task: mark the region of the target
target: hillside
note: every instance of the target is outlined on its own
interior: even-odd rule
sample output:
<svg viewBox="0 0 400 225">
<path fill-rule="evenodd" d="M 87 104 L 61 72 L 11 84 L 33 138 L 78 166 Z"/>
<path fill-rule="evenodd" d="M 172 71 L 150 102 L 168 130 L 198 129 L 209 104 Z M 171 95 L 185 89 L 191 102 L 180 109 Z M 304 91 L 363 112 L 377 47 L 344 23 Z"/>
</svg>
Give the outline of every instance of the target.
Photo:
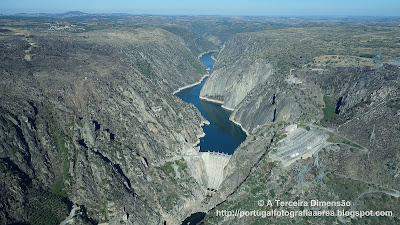
<svg viewBox="0 0 400 225">
<path fill-rule="evenodd" d="M 184 198 L 196 202 L 203 194 L 196 183 L 177 183 L 170 178 L 167 172 L 160 167 L 150 169 L 150 165 L 177 154 L 194 145 L 202 131 L 200 125 L 204 120 L 193 106 L 187 105 L 170 93 L 178 88 L 198 81 L 205 72 L 205 68 L 186 46 L 181 38 L 161 29 L 148 27 L 119 30 L 97 30 L 80 33 L 47 30 L 33 25 L 33 29 L 16 28 L 12 26 L 3 29 L 0 40 L 1 48 L 1 99 L 0 134 L 2 146 L 0 150 L 1 170 L 1 224 L 13 222 L 24 222 L 34 224 L 58 224 L 68 216 L 70 204 L 80 205 L 84 212 L 79 223 L 118 221 L 135 213 L 130 219 L 139 223 L 161 223 L 164 218 L 179 218 L 187 212 L 178 209 Z M 47 217 L 41 218 L 45 211 Z"/>
<path fill-rule="evenodd" d="M 398 27 L 394 25 L 381 26 L 369 23 L 350 24 L 329 26 L 291 27 L 252 33 L 241 33 L 227 41 L 220 51 L 214 71 L 200 92 L 203 97 L 220 101 L 226 107 L 234 109 L 230 119 L 242 125 L 250 134 L 246 141 L 236 150 L 233 158 L 226 168 L 227 178 L 219 197 L 226 196 L 226 200 L 208 213 L 204 224 L 334 224 L 339 217 L 264 217 L 259 216 L 231 217 L 218 216 L 217 212 L 223 210 L 309 210 L 336 210 L 336 207 L 284 207 L 267 205 L 257 206 L 259 200 L 298 201 L 309 202 L 314 199 L 326 201 L 346 200 L 353 203 L 359 198 L 357 210 L 392 210 L 395 215 L 399 213 L 397 192 L 392 190 L 399 190 L 399 138 L 399 100 L 400 90 L 398 61 L 399 57 Z M 352 218 L 353 223 L 375 223 L 398 224 L 398 218 Z M 240 169 L 244 162 L 253 163 Z M 295 131 L 286 131 L 295 124 Z"/>
</svg>

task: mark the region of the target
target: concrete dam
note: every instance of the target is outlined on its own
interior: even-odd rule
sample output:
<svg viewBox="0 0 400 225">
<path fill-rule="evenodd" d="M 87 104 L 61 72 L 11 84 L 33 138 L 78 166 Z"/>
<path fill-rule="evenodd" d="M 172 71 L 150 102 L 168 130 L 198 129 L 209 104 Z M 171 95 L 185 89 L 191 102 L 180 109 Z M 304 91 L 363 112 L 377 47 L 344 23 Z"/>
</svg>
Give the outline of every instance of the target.
<svg viewBox="0 0 400 225">
<path fill-rule="evenodd" d="M 204 163 L 204 166 L 207 177 L 207 189 L 214 192 L 218 189 L 224 179 L 224 169 L 228 163 L 231 157 L 231 156 L 223 153 L 213 152 L 201 152 L 199 153 Z"/>
</svg>

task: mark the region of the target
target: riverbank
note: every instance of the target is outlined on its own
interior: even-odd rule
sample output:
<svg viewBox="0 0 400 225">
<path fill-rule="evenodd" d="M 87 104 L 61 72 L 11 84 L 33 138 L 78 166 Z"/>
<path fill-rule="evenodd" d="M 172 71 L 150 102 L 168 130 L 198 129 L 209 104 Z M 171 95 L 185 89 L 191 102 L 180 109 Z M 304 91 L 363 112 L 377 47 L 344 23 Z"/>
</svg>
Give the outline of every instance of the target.
<svg viewBox="0 0 400 225">
<path fill-rule="evenodd" d="M 215 103 L 220 104 L 222 105 L 223 103 L 223 101 L 216 100 L 201 96 L 199 96 L 199 98 L 206 101 Z"/>
<path fill-rule="evenodd" d="M 213 52 L 217 52 L 220 50 L 208 50 L 210 51 L 203 52 L 199 54 L 198 59 L 200 59 L 203 55 Z M 211 56 L 211 57 L 213 60 L 215 59 Z"/>
<path fill-rule="evenodd" d="M 205 97 L 199 96 L 199 98 L 206 101 L 215 103 L 220 104 L 221 104 L 221 107 L 227 110 L 231 111 L 235 110 L 234 109 L 227 107 L 223 105 L 223 101 L 216 100 Z M 238 122 L 230 118 L 228 119 L 231 121 L 240 127 L 241 127 L 241 129 L 245 132 L 247 136 L 249 136 L 249 132 Z"/>
<path fill-rule="evenodd" d="M 193 144 L 193 148 L 194 147 L 198 146 L 199 142 L 200 144 L 201 138 L 205 137 L 206 133 L 205 134 L 204 129 L 201 134 L 197 135 L 196 136 L 198 140 Z M 203 129 L 204 126 L 206 126 L 210 125 L 210 122 L 207 120 L 203 120 L 200 124 L 200 125 Z M 198 148 L 198 152 L 200 149 L 201 148 Z"/>
<path fill-rule="evenodd" d="M 234 150 L 246 139 L 246 131 L 228 119 L 233 109 L 231 109 L 223 106 L 221 101 L 214 100 L 214 99 L 203 98 L 199 97 L 201 89 L 206 81 L 206 79 L 202 79 L 198 85 L 194 84 L 185 86 L 174 92 L 176 96 L 180 98 L 185 102 L 193 104 L 200 112 L 203 117 L 211 123 L 207 126 L 203 120 L 200 124 L 203 128 L 203 132 L 196 133 L 197 140 L 194 140 L 194 146 L 195 150 L 223 152 L 227 154 L 233 154 Z M 204 54 L 200 60 L 207 66 L 209 67 L 209 72 L 211 72 L 215 61 L 211 59 L 212 52 L 207 54 Z M 187 88 L 186 90 L 179 92 L 179 91 Z"/>
<path fill-rule="evenodd" d="M 225 109 L 233 112 L 235 110 L 232 108 L 226 107 L 226 106 L 222 104 L 221 107 Z"/>
<path fill-rule="evenodd" d="M 192 84 L 187 85 L 183 87 L 181 87 L 176 90 L 172 93 L 174 95 L 179 92 L 185 89 L 193 87 L 200 84 L 206 77 L 210 76 L 209 72 L 210 70 L 210 68 L 207 68 L 206 70 L 208 73 L 203 76 L 199 81 Z M 208 50 L 210 51 L 203 52 L 199 54 L 198 58 L 199 60 L 202 56 L 211 52 L 216 52 L 219 50 Z M 215 61 L 216 61 L 215 58 L 214 59 L 212 55 L 211 54 L 211 58 Z"/>
<path fill-rule="evenodd" d="M 238 122 L 230 118 L 228 119 L 231 121 L 240 127 L 241 127 L 241 129 L 245 132 L 247 136 L 249 136 L 249 132 L 242 126 L 243 125 Z"/>
<path fill-rule="evenodd" d="M 211 58 L 216 62 L 219 61 L 212 55 L 211 54 Z"/>
<path fill-rule="evenodd" d="M 234 109 L 227 107 L 222 104 L 225 102 L 218 100 L 216 100 L 201 96 L 199 96 L 200 99 L 210 102 L 216 103 L 221 105 L 221 107 L 225 109 L 230 111 L 234 111 Z"/>
<path fill-rule="evenodd" d="M 172 93 L 174 95 L 179 92 L 185 89 L 193 87 L 200 84 L 205 78 L 209 76 L 209 74 L 205 74 L 199 81 L 192 84 L 187 85 L 183 87 L 179 88 Z"/>
</svg>

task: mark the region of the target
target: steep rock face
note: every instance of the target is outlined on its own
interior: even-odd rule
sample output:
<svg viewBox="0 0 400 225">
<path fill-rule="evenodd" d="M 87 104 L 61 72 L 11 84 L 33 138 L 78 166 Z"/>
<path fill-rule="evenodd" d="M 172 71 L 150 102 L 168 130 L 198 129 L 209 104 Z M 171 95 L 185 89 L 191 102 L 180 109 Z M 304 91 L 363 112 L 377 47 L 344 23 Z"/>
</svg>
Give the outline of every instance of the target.
<svg viewBox="0 0 400 225">
<path fill-rule="evenodd" d="M 368 180 L 376 180 L 375 176 L 381 178 L 375 182 L 384 183 L 390 183 L 391 186 L 399 186 L 398 170 L 400 165 L 397 160 L 398 150 L 397 144 L 400 133 L 398 118 L 400 114 L 400 82 L 397 80 L 398 76 L 398 66 L 396 66 L 384 63 L 378 67 L 363 67 L 359 68 L 345 67 L 330 68 L 322 73 L 308 70 L 303 71 L 299 71 L 299 77 L 311 83 L 313 82 L 319 84 L 324 91 L 324 95 L 331 98 L 335 116 L 326 120 L 325 116 L 321 123 L 336 128 L 339 133 L 363 145 L 367 146 L 369 150 L 366 158 L 371 161 L 370 165 L 363 165 L 358 168 L 358 172 L 346 171 L 353 176 L 361 175 L 367 177 Z M 360 162 L 360 164 L 369 164 L 364 162 Z M 379 173 L 383 175 L 376 175 Z"/>
<path fill-rule="evenodd" d="M 365 46 L 364 42 L 346 43 L 346 47 L 334 44 L 325 34 L 307 35 L 313 28 L 296 29 L 296 33 L 290 29 L 263 34 L 266 38 L 265 45 L 257 44 L 261 48 L 265 48 L 261 54 L 275 66 L 275 73 L 264 82 L 250 91 L 234 109 L 231 119 L 241 124 L 250 134 L 244 143 L 238 147 L 226 169 L 227 179 L 221 184 L 222 188 L 210 201 L 223 201 L 207 214 L 205 223 L 220 224 L 247 224 L 268 223 L 272 224 L 293 223 L 300 224 L 312 222 L 303 217 L 283 218 L 250 216 L 241 218 L 216 215 L 220 210 L 272 210 L 269 205 L 257 206 L 258 200 L 308 201 L 312 199 L 347 200 L 354 202 L 362 193 L 370 191 L 400 189 L 399 168 L 399 148 L 397 143 L 399 139 L 400 92 L 399 73 L 398 67 L 369 58 L 359 56 L 360 51 L 373 51 L 370 46 Z M 264 155 L 265 151 L 277 150 L 276 142 L 287 137 L 283 129 L 291 123 L 311 129 L 308 125 L 324 130 L 328 130 L 331 136 L 327 141 L 332 143 L 310 158 L 300 158 L 288 167 Z M 378 199 L 360 198 L 360 210 L 384 207 L 399 213 L 398 198 L 380 194 Z M 379 35 L 389 44 L 384 46 L 387 58 L 398 57 L 398 53 L 392 53 L 393 49 L 398 49 L 392 36 L 378 32 L 373 35 Z M 239 49 L 250 58 L 259 51 L 244 51 L 254 42 L 247 42 L 245 37 L 241 45 L 231 47 Z M 327 218 L 320 217 L 312 219 L 313 224 L 330 224 L 337 223 L 337 217 Z M 340 43 L 344 43 L 346 33 L 341 33 L 334 37 Z M 381 222 L 389 224 L 398 224 L 397 219 L 389 218 Z M 367 217 L 357 222 L 372 223 Z M 284 35 L 272 41 L 266 37 Z M 333 138 L 333 134 L 342 136 L 348 140 Z M 365 40 L 371 34 L 364 34 L 358 37 Z M 285 209 L 274 205 L 272 209 Z M 311 45 L 298 44 L 304 41 Z M 352 33 L 357 32 L 352 29 L 346 31 Z M 245 164 L 243 169 L 234 170 Z M 271 145 L 266 141 L 273 139 Z M 221 53 L 219 60 L 223 61 Z"/>
<path fill-rule="evenodd" d="M 304 69 L 295 71 L 299 79 L 306 83 L 315 84 L 319 86 L 323 90 L 323 94 L 331 97 L 335 108 L 335 113 L 339 115 L 344 115 L 343 117 L 338 119 L 342 122 L 350 118 L 354 118 L 357 113 L 362 113 L 361 108 L 370 109 L 391 99 L 398 97 L 399 92 L 398 71 L 398 67 L 386 63 L 384 63 L 378 67 L 371 67 L 367 66 L 361 67 L 333 67 L 322 70 L 310 69 Z"/>
<path fill-rule="evenodd" d="M 278 220 L 272 217 L 253 216 L 238 218 L 218 215 L 223 210 L 239 210 L 243 209 L 270 210 L 272 207 L 266 205 L 268 200 L 295 201 L 309 201 L 314 199 L 347 200 L 354 203 L 361 194 L 372 191 L 389 190 L 386 194 L 360 196 L 357 210 L 384 208 L 398 214 L 400 210 L 396 193 L 400 190 L 399 163 L 399 149 L 400 125 L 398 120 L 400 113 L 400 83 L 397 79 L 399 67 L 387 64 L 383 64 L 377 68 L 365 67 L 339 67 L 300 69 L 292 72 L 296 77 L 296 83 L 289 81 L 279 84 L 280 88 L 274 89 L 270 83 L 270 88 L 260 89 L 268 93 L 263 102 L 270 107 L 259 110 L 257 115 L 253 110 L 263 104 L 256 101 L 260 96 L 250 93 L 242 102 L 234 112 L 237 121 L 243 121 L 242 126 L 254 128 L 246 140 L 235 152 L 225 171 L 227 175 L 220 191 L 211 198 L 210 202 L 221 202 L 206 215 L 205 223 L 222 224 L 246 224 L 267 223 L 271 224 L 294 223 L 306 223 L 304 217 L 282 218 Z M 322 108 L 330 108 L 330 113 L 317 112 L 313 125 L 322 127 L 322 123 L 327 129 L 349 139 L 344 142 L 331 137 L 326 141 L 336 143 L 327 146 L 311 157 L 299 159 L 289 166 L 285 166 L 269 157 L 267 152 L 276 150 L 278 141 L 287 137 L 281 131 L 291 122 L 302 125 L 303 121 L 312 122 L 311 118 L 302 116 L 303 111 L 311 115 L 311 102 L 308 97 L 315 102 L 314 110 L 318 111 Z M 286 109 L 299 109 L 301 113 L 291 112 L 291 118 L 278 118 L 273 124 L 271 115 L 274 103 L 278 112 Z M 257 119 L 249 120 L 247 116 L 261 115 L 267 110 L 265 122 L 269 124 L 256 127 L 251 123 Z M 310 221 L 320 224 L 330 224 L 337 223 L 338 217 L 317 217 Z M 378 220 L 387 224 L 397 224 L 398 220 L 390 217 Z M 285 100 L 289 102 L 302 103 L 296 105 L 279 107 Z M 357 221 L 369 223 L 374 219 L 362 218 Z M 264 200 L 265 206 L 258 205 L 260 200 Z M 272 208 L 282 209 L 274 204 Z M 327 96 L 332 100 L 326 102 Z M 292 138 L 288 142 L 296 142 Z M 296 207 L 300 210 L 304 207 Z"/>
<path fill-rule="evenodd" d="M 399 190 L 399 178 L 390 172 L 387 165 L 382 165 L 382 161 L 394 167 L 396 157 L 392 160 L 387 156 L 387 160 L 381 161 L 380 155 L 386 154 L 391 155 L 396 152 L 385 149 L 381 149 L 370 154 L 344 145 L 332 145 L 318 153 L 319 167 L 314 164 L 315 156 L 308 159 L 300 159 L 290 166 L 286 167 L 268 157 L 268 152 L 276 148 L 278 141 L 284 137 L 272 136 L 274 140 L 271 144 L 264 142 L 266 138 L 270 139 L 271 135 L 284 128 L 277 123 L 262 126 L 250 135 L 248 139 L 235 152 L 237 159 L 243 158 L 236 163 L 239 169 L 243 163 L 253 161 L 251 172 L 244 172 L 250 167 L 246 166 L 235 172 L 223 182 L 223 187 L 210 201 L 217 200 L 222 201 L 205 216 L 204 223 L 219 224 L 253 224 L 262 223 L 274 224 L 291 223 L 300 224 L 312 221 L 321 224 L 329 224 L 338 223 L 338 217 L 318 217 L 306 219 L 300 216 L 296 217 L 282 217 L 278 219 L 268 216 L 245 216 L 241 217 L 231 216 L 221 216 L 221 210 L 271 210 L 271 206 L 267 205 L 267 200 L 294 201 L 309 201 L 317 199 L 326 199 L 330 201 L 343 200 L 354 202 L 362 193 L 370 191 L 389 190 L 387 187 Z M 376 195 L 368 195 L 359 199 L 357 209 L 367 209 L 374 210 L 381 207 L 399 214 L 398 198 L 376 193 Z M 393 121 L 393 114 L 395 110 L 385 108 L 374 113 L 374 117 L 382 122 Z M 389 217 L 378 219 L 386 224 L 398 224 L 397 219 Z M 376 143 L 382 143 L 386 141 L 383 134 Z M 325 207 L 315 206 L 312 210 L 326 210 Z M 283 207 L 273 203 L 273 207 L 281 211 Z M 370 222 L 374 220 L 370 218 L 362 218 L 358 220 Z M 295 210 L 310 207 L 308 206 L 291 207 Z M 361 142 L 366 146 L 374 148 L 378 146 Z M 299 183 L 300 177 L 305 182 L 301 186 Z M 235 167 L 227 167 L 226 171 L 231 170 Z M 265 205 L 258 205 L 262 199 Z M 372 122 L 364 120 L 362 124 Z M 304 172 L 303 176 L 300 176 L 300 171 Z M 399 140 L 393 135 L 389 135 L 393 138 Z M 361 131 L 359 136 L 364 136 Z M 360 126 L 354 129 L 362 129 Z"/>
<path fill-rule="evenodd" d="M 305 102 L 299 101 L 300 95 L 299 90 L 288 90 L 281 88 L 270 88 L 266 85 L 255 89 L 238 105 L 237 109 L 232 112 L 231 119 L 240 123 L 246 130 L 251 131 L 261 125 L 281 121 L 294 121 L 302 118 L 306 119 L 314 117 L 311 121 L 315 121 L 320 117 L 320 113 L 318 111 L 310 112 L 306 117 L 305 113 L 306 107 L 318 110 L 315 105 L 309 102 Z M 306 92 L 311 91 L 304 88 Z"/>
<path fill-rule="evenodd" d="M 385 63 L 381 68 L 377 69 L 369 67 L 333 67 L 325 69 L 300 69 L 291 71 L 296 74 L 297 83 L 292 83 L 287 80 L 279 81 L 268 81 L 265 85 L 255 89 L 244 98 L 230 118 L 239 122 L 247 129 L 251 130 L 262 124 L 267 124 L 276 121 L 305 121 L 315 123 L 319 123 L 323 117 L 322 109 L 326 106 L 323 97 L 330 98 L 332 103 L 332 107 L 336 110 L 331 114 L 336 116 L 343 115 L 337 119 L 343 122 L 381 103 L 398 96 L 397 67 Z"/>
<path fill-rule="evenodd" d="M 274 199 L 293 201 L 293 199 L 308 202 L 313 199 L 327 199 L 332 200 L 345 199 L 351 202 L 356 201 L 361 194 L 372 191 L 389 190 L 388 194 L 366 195 L 358 201 L 358 209 L 373 209 L 384 208 L 399 214 L 398 197 L 391 197 L 391 193 L 398 193 L 400 186 L 399 170 L 400 166 L 398 142 L 400 135 L 400 125 L 398 120 L 400 113 L 400 84 L 397 80 L 398 67 L 386 64 L 378 68 L 362 67 L 364 68 L 338 67 L 321 70 L 304 69 L 296 71 L 297 77 L 303 83 L 291 84 L 300 89 L 308 83 L 308 87 L 318 87 L 320 93 L 333 99 L 330 107 L 334 116 L 326 119 L 326 114 L 314 123 L 318 127 L 320 122 L 329 127 L 332 132 L 339 134 L 351 141 L 347 141 L 343 144 L 337 144 L 338 140 L 329 138 L 328 142 L 336 143 L 323 148 L 317 155 L 307 159 L 300 159 L 290 166 L 285 167 L 280 163 L 260 154 L 264 151 L 274 151 L 274 144 L 287 135 L 281 135 L 282 130 L 279 126 L 285 127 L 288 123 L 282 122 L 273 123 L 255 128 L 244 143 L 236 150 L 233 159 L 240 156 L 246 160 L 240 160 L 239 168 L 244 162 L 252 162 L 247 157 L 259 154 L 260 158 L 246 177 L 243 173 L 247 170 L 242 169 L 234 173 L 226 179 L 223 185 L 227 189 L 223 189 L 212 200 L 218 199 L 223 202 L 210 211 L 205 218 L 205 222 L 220 224 L 240 224 L 263 223 L 278 224 L 287 223 L 305 223 L 304 217 L 284 218 L 278 220 L 268 217 L 247 217 L 237 218 L 218 216 L 218 211 L 226 209 L 232 210 L 249 209 L 263 209 L 270 210 L 269 206 L 255 206 L 259 200 Z M 319 217 L 311 220 L 319 224 L 331 224 L 337 222 L 338 217 Z M 389 217 L 378 221 L 388 224 L 397 224 L 398 220 Z M 274 141 L 268 149 L 264 138 L 270 138 L 271 133 L 278 134 L 271 137 Z M 236 168 L 233 161 L 227 167 L 226 172 Z M 358 220 L 367 223 L 371 222 L 371 218 L 363 218 Z M 293 122 L 298 124 L 303 121 L 295 118 Z M 321 102 L 320 107 L 326 107 L 328 103 Z M 276 94 L 275 103 L 279 105 L 279 99 Z M 250 148 L 246 147 L 252 139 L 253 143 Z M 247 110 L 250 110 L 254 103 L 250 103 Z M 262 145 L 253 144 L 264 140 Z M 307 91 L 302 96 L 308 96 Z M 340 101 L 340 105 L 334 104 Z M 364 150 L 360 149 L 361 144 Z"/>
<path fill-rule="evenodd" d="M 219 55 L 211 76 L 206 81 L 201 91 L 200 96 L 214 100 L 221 101 L 225 107 L 232 109 L 236 107 L 250 91 L 258 85 L 264 83 L 273 72 L 272 66 L 265 60 L 257 56 L 258 49 L 254 49 L 250 46 L 246 46 L 246 49 L 242 49 L 240 42 L 243 41 L 241 37 L 235 37 L 228 41 L 222 48 L 218 55 Z M 249 37 L 249 42 L 256 41 L 253 37 Z M 243 54 L 243 52 L 251 52 L 251 54 Z"/>
<path fill-rule="evenodd" d="M 78 34 L 57 32 L 16 30 L 1 39 L 1 72 L 2 80 L 1 87 L 0 124 L 2 181 L 13 180 L 1 183 L 2 199 L 1 212 L 1 223 L 23 222 L 49 224 L 60 223 L 68 214 L 68 208 L 73 203 L 81 206 L 85 213 L 77 219 L 76 223 L 109 222 L 113 224 L 125 219 L 140 224 L 162 224 L 164 220 L 179 221 L 191 212 L 179 207 L 185 202 L 195 202 L 204 197 L 204 191 L 198 182 L 181 182 L 191 176 L 183 161 L 180 180 L 168 172 L 168 168 L 157 163 L 168 157 L 173 156 L 192 147 L 202 132 L 200 125 L 203 119 L 194 106 L 187 105 L 170 93 L 177 88 L 195 82 L 203 75 L 201 63 L 190 52 L 179 37 L 159 29 L 143 28 L 116 32 L 112 30 L 94 31 Z M 47 217 L 37 220 L 47 210 Z M 19 36 L 22 31 L 27 36 Z"/>
<path fill-rule="evenodd" d="M 324 96 L 336 97 L 332 100 L 335 104 L 342 97 L 343 104 L 341 114 L 346 111 L 346 101 L 351 101 L 354 106 L 365 100 L 367 91 L 365 85 L 371 85 L 378 80 L 380 84 L 384 78 L 379 75 L 369 76 L 380 72 L 365 72 L 372 69 L 376 60 L 370 58 L 374 56 L 365 52 L 376 52 L 376 47 L 366 44 L 374 35 L 386 40 L 387 44 L 381 46 L 380 50 L 388 62 L 399 55 L 393 50 L 398 48 L 396 42 L 393 38 L 394 33 L 387 34 L 378 29 L 364 30 L 348 25 L 325 28 L 314 26 L 304 28 L 290 27 L 250 33 L 242 33 L 233 37 L 225 43 L 219 55 L 214 71 L 202 89 L 201 97 L 219 101 L 226 107 L 234 110 L 231 119 L 241 124 L 246 130 L 250 131 L 262 124 L 268 124 L 275 121 L 293 121 L 318 122 L 323 118 Z M 341 74 L 348 73 L 354 78 L 338 76 L 339 83 L 328 88 L 326 84 L 332 80 L 332 74 Z M 317 74 L 320 78 L 312 80 L 303 76 L 301 71 L 309 71 L 308 73 Z M 355 32 L 362 34 L 347 44 L 348 35 Z M 393 87 L 387 88 L 383 86 L 377 95 L 394 91 Z M 375 86 L 375 88 L 390 83 L 386 82 Z M 333 30 L 338 35 L 330 35 Z M 342 95 L 338 94 L 341 90 Z"/>
</svg>

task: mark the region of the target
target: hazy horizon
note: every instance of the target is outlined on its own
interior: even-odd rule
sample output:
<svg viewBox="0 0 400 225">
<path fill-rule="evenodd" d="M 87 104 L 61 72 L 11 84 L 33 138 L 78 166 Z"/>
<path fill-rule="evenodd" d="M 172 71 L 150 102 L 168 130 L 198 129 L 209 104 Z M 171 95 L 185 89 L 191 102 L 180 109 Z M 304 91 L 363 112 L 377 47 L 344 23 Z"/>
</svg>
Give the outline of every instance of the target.
<svg viewBox="0 0 400 225">
<path fill-rule="evenodd" d="M 42 0 L 38 1 L 22 0 L 18 1 L 4 0 L 0 4 L 0 13 L 8 15 L 22 13 L 63 13 L 69 11 L 80 11 L 88 13 L 118 13 L 139 14 L 162 15 L 211 15 L 234 16 L 376 16 L 380 17 L 395 16 L 400 16 L 400 1 L 390 0 L 375 1 L 371 0 L 356 0 L 352 1 L 340 0 L 335 1 L 319 0 L 307 0 L 303 1 L 289 0 L 271 0 L 267 1 L 259 0 L 234 0 L 230 1 L 224 0 L 217 1 L 205 0 L 201 2 L 192 0 L 171 0 L 167 1 L 157 0 L 150 0 L 145 2 L 137 1 L 118 0 L 111 2 L 103 0 L 93 1 L 80 1 L 76 0 L 64 1 L 56 1 Z"/>
</svg>

